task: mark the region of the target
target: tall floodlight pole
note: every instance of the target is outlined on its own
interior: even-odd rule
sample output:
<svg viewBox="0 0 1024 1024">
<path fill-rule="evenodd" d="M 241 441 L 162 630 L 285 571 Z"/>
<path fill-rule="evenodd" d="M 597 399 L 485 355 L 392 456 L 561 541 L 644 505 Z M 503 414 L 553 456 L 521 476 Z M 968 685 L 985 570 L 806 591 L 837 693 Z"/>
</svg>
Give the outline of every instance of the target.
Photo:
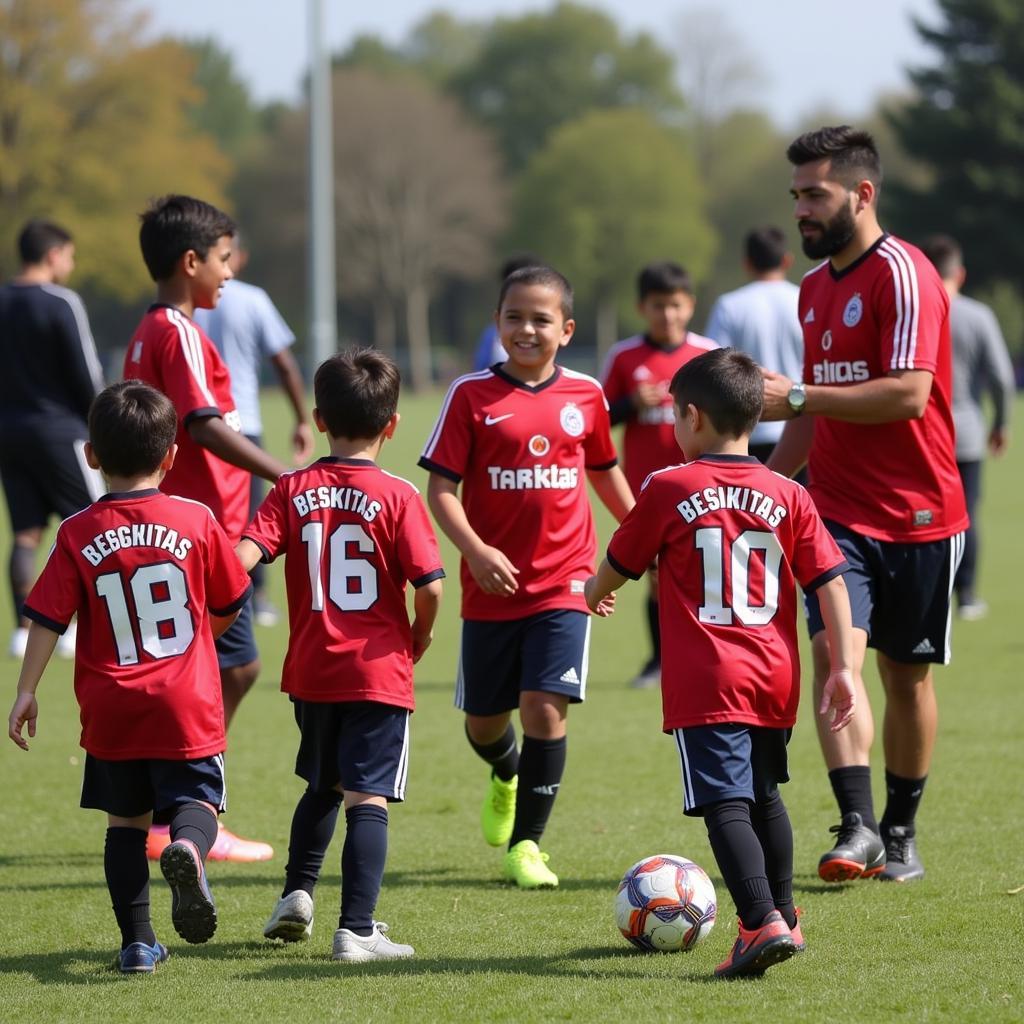
<svg viewBox="0 0 1024 1024">
<path fill-rule="evenodd" d="M 308 0 L 310 84 L 309 161 L 309 273 L 310 369 L 310 373 L 337 349 L 336 318 L 334 207 L 333 139 L 331 69 L 323 28 L 323 0 Z"/>
</svg>

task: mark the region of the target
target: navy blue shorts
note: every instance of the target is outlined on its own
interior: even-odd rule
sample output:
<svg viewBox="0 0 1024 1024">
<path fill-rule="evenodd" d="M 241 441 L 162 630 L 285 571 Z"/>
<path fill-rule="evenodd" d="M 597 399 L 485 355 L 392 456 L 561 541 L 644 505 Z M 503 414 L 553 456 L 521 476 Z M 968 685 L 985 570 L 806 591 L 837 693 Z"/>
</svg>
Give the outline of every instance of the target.
<svg viewBox="0 0 1024 1024">
<path fill-rule="evenodd" d="M 692 816 L 702 816 L 704 807 L 724 800 L 745 799 L 758 803 L 771 799 L 777 792 L 779 785 L 789 781 L 787 747 L 792 730 L 754 726 L 738 723 L 722 723 L 713 725 L 673 729 L 679 754 L 684 794 L 684 814 Z"/>
<path fill-rule="evenodd" d="M 223 670 L 247 664 L 258 659 L 258 652 L 255 642 L 253 630 L 253 620 L 252 599 L 251 594 L 242 607 L 236 620 L 215 642 L 219 668 Z"/>
<path fill-rule="evenodd" d="M 391 802 L 404 801 L 409 761 L 409 713 L 407 709 L 370 701 L 319 703 L 293 698 L 294 711 L 301 737 L 296 760 L 296 774 L 307 782 L 311 790 L 321 792 L 340 786 L 345 791 L 382 796 Z"/>
<path fill-rule="evenodd" d="M 501 714 L 519 707 L 521 691 L 541 691 L 565 695 L 572 704 L 584 700 L 588 668 L 591 615 L 573 610 L 555 609 L 521 619 L 502 621 L 464 620 L 455 699 L 455 706 L 471 715 L 484 716 Z"/>
<path fill-rule="evenodd" d="M 843 574 L 850 597 L 854 626 L 868 633 L 868 645 L 898 662 L 947 664 L 950 659 L 950 615 L 952 587 L 963 550 L 965 534 L 960 533 L 943 540 L 920 543 L 894 543 L 867 537 L 833 521 L 826 520 L 825 524 L 851 567 Z M 817 596 L 813 593 L 804 596 L 810 636 L 824 629 Z"/>
<path fill-rule="evenodd" d="M 132 818 L 152 811 L 155 824 L 168 824 L 178 806 L 195 801 L 210 804 L 220 812 L 226 811 L 226 789 L 223 754 L 189 760 L 144 759 L 116 761 L 98 759 L 87 753 L 80 807 L 98 809 L 119 817 Z"/>
</svg>

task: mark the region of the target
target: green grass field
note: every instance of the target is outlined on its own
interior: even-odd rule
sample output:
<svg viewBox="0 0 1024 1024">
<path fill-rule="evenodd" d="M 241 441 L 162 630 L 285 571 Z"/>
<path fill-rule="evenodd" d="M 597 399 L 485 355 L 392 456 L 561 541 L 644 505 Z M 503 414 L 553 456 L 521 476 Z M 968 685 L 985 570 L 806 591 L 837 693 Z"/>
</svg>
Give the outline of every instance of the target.
<svg viewBox="0 0 1024 1024">
<path fill-rule="evenodd" d="M 302 784 L 292 773 L 296 734 L 287 700 L 277 691 L 286 627 L 258 631 L 264 672 L 231 729 L 229 756 L 230 828 L 274 843 L 275 860 L 255 865 L 213 864 L 209 874 L 220 912 L 220 928 L 209 945 L 189 947 L 176 937 L 169 920 L 169 894 L 157 870 L 152 881 L 153 921 L 173 957 L 152 977 L 124 978 L 110 968 L 119 939 L 102 876 L 103 816 L 77 809 L 82 761 L 69 664 L 55 661 L 39 688 L 40 728 L 29 754 L 0 743 L 0 860 L 0 1021 L 422 1021 L 661 1020 L 791 1022 L 1024 1021 L 1024 891 L 1024 828 L 1021 668 L 1024 646 L 1019 588 L 1024 569 L 1018 521 L 1024 501 L 1024 440 L 988 466 L 981 589 L 993 608 L 989 618 L 955 628 L 953 666 L 937 671 L 942 719 L 937 757 L 919 822 L 926 881 L 906 888 L 866 882 L 826 887 L 814 871 L 837 817 L 806 705 L 791 746 L 792 783 L 783 790 L 796 831 L 796 891 L 809 951 L 754 982 L 713 983 L 710 973 L 735 939 L 735 923 L 700 821 L 683 818 L 676 752 L 661 730 L 659 696 L 624 687 L 645 654 L 641 584 L 624 589 L 614 619 L 595 623 L 588 702 L 571 713 L 569 769 L 544 844 L 563 883 L 557 892 L 523 893 L 498 884 L 502 854 L 484 845 L 476 823 L 486 772 L 467 747 L 451 698 L 458 629 L 457 560 L 446 546 L 449 582 L 434 644 L 419 666 L 408 801 L 392 810 L 390 856 L 378 913 L 399 940 L 416 945 L 417 958 L 398 965 L 342 966 L 328 958 L 337 917 L 341 836 L 335 837 L 317 895 L 317 919 L 312 942 L 280 948 L 262 941 L 261 926 L 280 890 L 291 813 Z M 658 852 L 679 852 L 706 866 L 718 886 L 720 921 L 705 943 L 689 954 L 644 955 L 632 950 L 614 929 L 612 905 L 617 879 L 634 860 Z M 423 484 L 414 460 L 439 406 L 436 395 L 404 401 L 398 437 L 385 451 L 385 468 Z M 280 455 L 287 432 L 283 406 L 267 398 L 268 436 Z M 4 662 L 5 715 L 13 698 L 18 666 Z M 271 569 L 274 597 L 284 607 L 281 570 Z M 598 519 L 602 546 L 609 536 L 609 519 Z M 0 621 L 9 621 L 5 583 Z"/>
</svg>

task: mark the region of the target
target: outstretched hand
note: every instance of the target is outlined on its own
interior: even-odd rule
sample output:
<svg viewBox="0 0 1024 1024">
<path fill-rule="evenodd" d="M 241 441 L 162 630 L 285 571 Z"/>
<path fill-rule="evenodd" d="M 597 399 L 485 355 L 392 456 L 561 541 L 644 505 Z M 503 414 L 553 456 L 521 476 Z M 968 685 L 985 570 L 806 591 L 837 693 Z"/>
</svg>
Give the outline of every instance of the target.
<svg viewBox="0 0 1024 1024">
<path fill-rule="evenodd" d="M 28 737 L 34 738 L 36 734 L 36 725 L 38 714 L 38 707 L 35 695 L 26 693 L 18 693 L 9 717 L 9 738 L 24 750 L 28 750 L 29 746 L 22 734 L 23 727 L 27 724 Z"/>
<path fill-rule="evenodd" d="M 831 723 L 830 731 L 837 732 L 846 727 L 852 719 L 855 711 L 856 698 L 852 674 L 849 670 L 844 669 L 831 672 L 825 684 L 820 705 L 818 711 L 820 715 L 828 717 Z"/>
</svg>

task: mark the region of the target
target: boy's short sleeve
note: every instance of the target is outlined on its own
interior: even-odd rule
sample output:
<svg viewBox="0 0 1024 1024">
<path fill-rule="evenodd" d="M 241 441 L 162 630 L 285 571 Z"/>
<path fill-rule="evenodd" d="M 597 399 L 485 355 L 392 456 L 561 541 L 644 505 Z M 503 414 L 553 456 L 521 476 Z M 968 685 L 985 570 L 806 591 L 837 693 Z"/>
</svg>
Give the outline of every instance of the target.
<svg viewBox="0 0 1024 1024">
<path fill-rule="evenodd" d="M 82 603 L 83 599 L 81 579 L 75 564 L 73 554 L 68 548 L 62 531 L 58 531 L 55 542 L 42 572 L 26 599 L 23 611 L 27 618 L 59 634 L 63 634 Z"/>
<path fill-rule="evenodd" d="M 798 498 L 794 506 L 795 513 L 792 525 L 794 533 L 794 547 L 792 563 L 793 574 L 805 592 L 812 592 L 824 583 L 847 570 L 849 566 L 834 539 L 826 528 L 807 491 L 801 486 L 798 491 Z"/>
<path fill-rule="evenodd" d="M 287 505 L 288 499 L 279 480 L 271 489 L 261 505 L 252 521 L 242 534 L 243 538 L 251 540 L 262 550 L 264 562 L 271 562 L 288 549 Z"/>
<path fill-rule="evenodd" d="M 403 508 L 398 523 L 396 547 L 403 574 L 413 587 L 419 587 L 445 576 L 437 540 L 425 506 L 419 494 L 414 492 Z"/>
<path fill-rule="evenodd" d="M 222 528 L 211 515 L 207 535 L 206 595 L 208 608 L 212 614 L 223 617 L 234 614 L 244 605 L 252 590 L 252 582 L 239 560 L 229 539 Z"/>
<path fill-rule="evenodd" d="M 612 438 L 608 402 L 603 392 L 598 391 L 594 403 L 594 417 L 593 428 L 584 440 L 584 449 L 585 465 L 588 470 L 609 470 L 618 463 L 616 447 Z"/>
<path fill-rule="evenodd" d="M 169 311 L 169 337 L 159 350 L 161 380 L 158 385 L 175 406 L 180 421 L 185 427 L 194 419 L 223 415 L 208 383 L 204 341 L 197 326 L 177 311 Z"/>
<path fill-rule="evenodd" d="M 649 479 L 637 497 L 636 503 L 616 530 L 609 543 L 607 551 L 608 562 L 617 573 L 637 581 L 655 560 L 662 546 L 662 540 L 665 524 L 657 511 L 658 506 L 656 481 Z"/>
<path fill-rule="evenodd" d="M 437 473 L 456 483 L 460 483 L 469 464 L 473 446 L 473 417 L 469 402 L 467 388 L 456 381 L 450 388 L 435 426 L 420 458 L 418 464 L 430 472 Z"/>
</svg>

